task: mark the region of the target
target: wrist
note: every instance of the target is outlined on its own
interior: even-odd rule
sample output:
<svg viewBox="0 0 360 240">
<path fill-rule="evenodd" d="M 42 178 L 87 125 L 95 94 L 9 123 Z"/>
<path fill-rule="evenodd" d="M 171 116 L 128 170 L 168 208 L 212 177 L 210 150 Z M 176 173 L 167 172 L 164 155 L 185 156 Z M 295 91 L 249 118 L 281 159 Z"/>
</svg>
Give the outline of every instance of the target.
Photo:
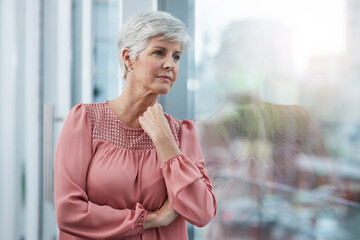
<svg viewBox="0 0 360 240">
<path fill-rule="evenodd" d="M 168 144 L 168 143 L 174 141 L 175 143 L 174 137 L 171 132 L 163 131 L 153 135 L 152 140 L 155 146 L 159 145 Z"/>
<path fill-rule="evenodd" d="M 169 136 L 169 134 L 165 134 L 159 135 L 159 138 L 154 138 L 153 141 L 155 147 L 156 147 L 159 158 L 161 161 L 162 162 L 166 161 L 166 160 L 175 155 L 179 153 L 181 153 L 181 151 L 172 134 L 171 132 Z"/>
<path fill-rule="evenodd" d="M 157 214 L 157 210 L 156 212 L 148 212 L 145 218 L 145 222 L 144 229 L 154 228 L 159 226 L 160 221 L 160 217 L 158 213 Z"/>
</svg>

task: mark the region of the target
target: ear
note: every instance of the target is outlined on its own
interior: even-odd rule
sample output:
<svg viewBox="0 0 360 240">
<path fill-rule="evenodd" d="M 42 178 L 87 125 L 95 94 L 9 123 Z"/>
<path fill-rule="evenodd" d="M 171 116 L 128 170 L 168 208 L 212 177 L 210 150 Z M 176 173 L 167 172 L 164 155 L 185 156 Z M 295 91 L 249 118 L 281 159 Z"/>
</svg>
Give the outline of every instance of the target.
<svg viewBox="0 0 360 240">
<path fill-rule="evenodd" d="M 131 67 L 132 63 L 130 55 L 131 50 L 127 48 L 124 48 L 123 52 L 122 50 L 122 55 L 124 63 L 127 68 L 127 69 Z"/>
</svg>

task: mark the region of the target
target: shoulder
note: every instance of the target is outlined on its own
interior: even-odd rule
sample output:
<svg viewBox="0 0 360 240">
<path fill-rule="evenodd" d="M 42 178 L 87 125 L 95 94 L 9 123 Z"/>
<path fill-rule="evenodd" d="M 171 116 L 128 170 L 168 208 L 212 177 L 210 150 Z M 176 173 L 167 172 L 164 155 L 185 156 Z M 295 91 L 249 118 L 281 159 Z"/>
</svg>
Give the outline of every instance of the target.
<svg viewBox="0 0 360 240">
<path fill-rule="evenodd" d="M 166 117 L 171 128 L 171 129 L 175 128 L 173 129 L 179 129 L 181 126 L 181 120 L 180 120 L 177 118 L 169 114 L 165 113 L 164 112 L 165 117 Z"/>
<path fill-rule="evenodd" d="M 183 122 L 187 120 L 182 121 L 175 117 L 169 114 L 165 113 L 164 114 L 167 119 L 172 132 L 174 136 L 176 141 L 179 142 L 180 140 L 181 130 Z"/>
<path fill-rule="evenodd" d="M 104 112 L 105 106 L 106 103 L 104 102 L 100 102 L 102 103 L 83 103 L 77 104 L 85 108 L 89 115 L 90 114 L 96 114 L 94 115 Z"/>
<path fill-rule="evenodd" d="M 166 113 L 164 113 L 164 114 L 168 121 L 172 132 L 176 140 L 176 141 L 180 141 L 181 135 L 183 135 L 184 132 L 196 132 L 195 127 L 196 129 L 194 120 L 190 119 L 186 119 L 182 121 L 173 116 L 170 115 Z"/>
<path fill-rule="evenodd" d="M 86 114 L 92 126 L 92 127 L 103 118 L 105 111 L 105 107 L 106 102 L 103 102 L 99 103 L 79 103 L 75 105 L 74 106 L 71 111 L 72 112 L 80 111 L 84 113 L 82 114 Z"/>
<path fill-rule="evenodd" d="M 182 121 L 175 117 L 166 113 L 164 113 L 164 114 L 168 121 L 171 128 L 175 130 L 181 131 L 181 128 L 186 127 L 194 128 L 195 127 L 195 123 L 194 120 L 190 119 L 186 119 Z"/>
</svg>

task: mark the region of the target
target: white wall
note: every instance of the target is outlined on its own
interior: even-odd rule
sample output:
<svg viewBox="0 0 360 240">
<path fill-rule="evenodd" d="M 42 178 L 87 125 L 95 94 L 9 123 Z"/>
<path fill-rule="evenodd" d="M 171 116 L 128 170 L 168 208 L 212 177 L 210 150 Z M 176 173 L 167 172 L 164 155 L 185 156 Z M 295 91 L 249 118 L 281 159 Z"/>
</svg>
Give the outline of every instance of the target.
<svg viewBox="0 0 360 240">
<path fill-rule="evenodd" d="M 1 34 L 0 43 L 1 58 L 0 63 L 0 110 L 1 114 L 0 127 L 0 210 L 0 239 L 18 239 L 23 235 L 27 235 L 26 239 L 38 240 L 39 198 L 39 123 L 39 88 L 39 43 L 40 11 L 38 0 L 26 1 L 1 1 L 0 16 L 0 30 Z"/>
<path fill-rule="evenodd" d="M 16 159 L 16 124 L 16 90 L 17 64 L 17 59 L 18 55 L 16 45 L 17 36 L 16 33 L 16 1 L 1 1 L 0 28 L 1 33 L 0 46 L 1 59 L 0 88 L 0 110 L 1 114 L 0 131 L 0 204 L 0 239 L 16 239 L 16 234 L 15 230 L 16 226 L 16 217 L 17 213 L 16 208 L 17 190 Z"/>
</svg>

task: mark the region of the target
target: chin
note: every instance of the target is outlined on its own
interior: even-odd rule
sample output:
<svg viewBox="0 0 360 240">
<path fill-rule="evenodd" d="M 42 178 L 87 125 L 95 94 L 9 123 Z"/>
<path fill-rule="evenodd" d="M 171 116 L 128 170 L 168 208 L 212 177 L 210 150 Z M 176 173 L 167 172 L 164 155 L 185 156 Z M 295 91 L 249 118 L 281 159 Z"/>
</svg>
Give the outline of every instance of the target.
<svg viewBox="0 0 360 240">
<path fill-rule="evenodd" d="M 164 86 L 158 87 L 156 92 L 159 94 L 167 94 L 170 90 L 172 86 L 166 85 L 168 86 Z"/>
<path fill-rule="evenodd" d="M 167 94 L 168 93 L 170 89 L 162 89 L 158 91 L 158 94 L 163 95 L 163 94 Z"/>
</svg>

